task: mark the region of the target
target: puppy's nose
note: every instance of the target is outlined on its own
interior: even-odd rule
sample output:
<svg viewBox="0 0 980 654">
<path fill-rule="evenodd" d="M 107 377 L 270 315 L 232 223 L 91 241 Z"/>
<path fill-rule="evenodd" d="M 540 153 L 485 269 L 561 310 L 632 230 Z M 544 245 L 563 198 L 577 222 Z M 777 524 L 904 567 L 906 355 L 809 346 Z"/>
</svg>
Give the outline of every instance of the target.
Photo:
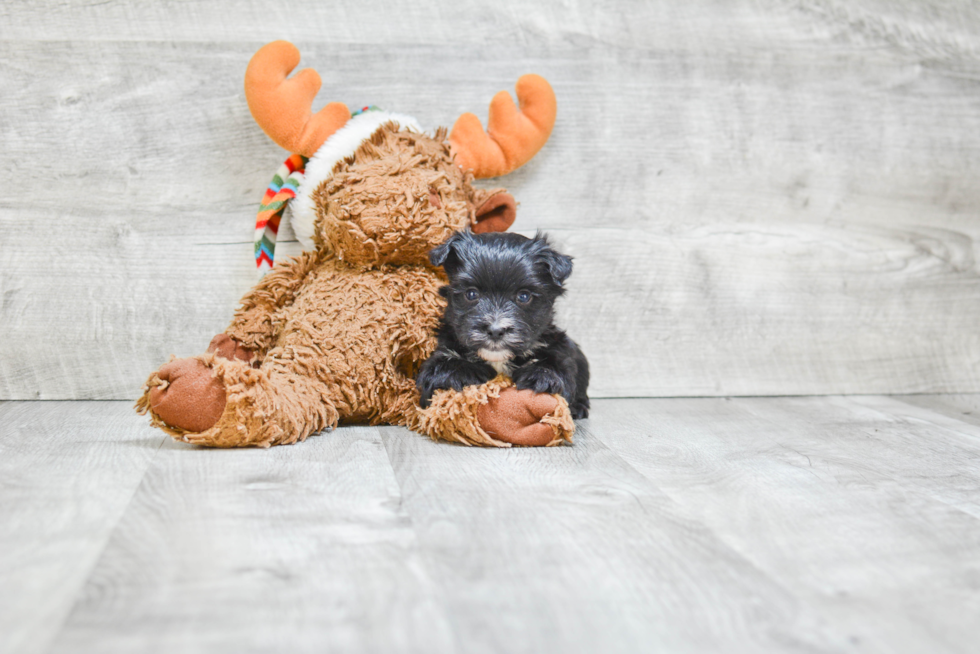
<svg viewBox="0 0 980 654">
<path fill-rule="evenodd" d="M 496 323 L 487 327 L 486 331 L 489 336 L 494 339 L 500 339 L 511 332 L 513 328 L 509 326 Z"/>
</svg>

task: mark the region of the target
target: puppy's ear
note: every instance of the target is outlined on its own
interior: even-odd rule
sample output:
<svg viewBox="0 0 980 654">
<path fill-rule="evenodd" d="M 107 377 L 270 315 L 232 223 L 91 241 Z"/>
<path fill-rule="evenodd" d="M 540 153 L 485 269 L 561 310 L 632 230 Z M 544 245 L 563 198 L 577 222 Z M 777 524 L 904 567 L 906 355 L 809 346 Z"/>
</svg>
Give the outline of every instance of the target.
<svg viewBox="0 0 980 654">
<path fill-rule="evenodd" d="M 545 236 L 538 235 L 534 240 L 538 242 L 540 248 L 537 254 L 537 260 L 546 271 L 551 280 L 556 286 L 561 287 L 571 274 L 573 268 L 572 257 L 557 252 L 551 248 Z"/>
<path fill-rule="evenodd" d="M 557 286 L 561 287 L 571 274 L 573 268 L 572 257 L 554 251 L 549 248 L 543 254 L 551 277 L 553 281 Z"/>
<path fill-rule="evenodd" d="M 459 266 L 460 262 L 458 254 L 456 249 L 466 237 L 466 232 L 457 232 L 450 237 L 447 241 L 430 251 L 429 258 L 432 265 L 437 267 L 442 266 L 445 270 L 447 274 L 451 274 Z"/>
</svg>

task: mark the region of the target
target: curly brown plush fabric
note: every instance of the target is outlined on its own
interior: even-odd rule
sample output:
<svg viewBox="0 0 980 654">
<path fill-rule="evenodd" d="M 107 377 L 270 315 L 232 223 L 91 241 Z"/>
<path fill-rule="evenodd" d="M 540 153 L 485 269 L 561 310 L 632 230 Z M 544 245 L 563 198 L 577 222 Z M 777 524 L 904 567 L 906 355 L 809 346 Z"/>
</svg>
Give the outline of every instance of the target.
<svg viewBox="0 0 980 654">
<path fill-rule="evenodd" d="M 442 392 L 425 412 L 420 409 L 413 376 L 436 346 L 434 332 L 445 303 L 437 291 L 446 282 L 441 272 L 429 265 L 426 254 L 456 231 L 477 223 L 481 206 L 493 220 L 513 221 L 513 199 L 493 200 L 500 192 L 478 190 L 454 162 L 444 129 L 432 137 L 403 130 L 391 123 L 384 125 L 313 192 L 317 211 L 314 240 L 317 249 L 277 266 L 244 297 L 226 333 L 215 338 L 208 354 L 169 363 L 150 376 L 136 409 L 151 416 L 151 422 L 181 441 L 217 447 L 268 446 L 302 441 L 313 433 L 346 422 L 403 425 L 438 439 L 476 445 L 553 444 L 570 441 L 574 428 L 564 398 L 544 396 L 549 402 L 531 410 L 528 398 L 501 394 L 511 383 L 502 378 L 460 393 Z M 481 409 L 485 421 L 508 433 L 491 435 L 481 424 Z M 540 429 L 516 433 L 528 425 Z"/>
<path fill-rule="evenodd" d="M 438 391 L 433 397 L 429 407 L 421 413 L 420 430 L 433 438 L 473 445 L 508 447 L 513 445 L 534 446 L 553 446 L 566 442 L 571 443 L 575 427 L 566 400 L 560 396 L 541 395 L 531 402 L 518 401 L 501 402 L 509 393 L 535 395 L 530 391 L 517 391 L 508 377 L 500 376 L 485 384 L 465 388 L 462 392 Z M 508 432 L 509 441 L 500 440 L 499 430 Z"/>
</svg>

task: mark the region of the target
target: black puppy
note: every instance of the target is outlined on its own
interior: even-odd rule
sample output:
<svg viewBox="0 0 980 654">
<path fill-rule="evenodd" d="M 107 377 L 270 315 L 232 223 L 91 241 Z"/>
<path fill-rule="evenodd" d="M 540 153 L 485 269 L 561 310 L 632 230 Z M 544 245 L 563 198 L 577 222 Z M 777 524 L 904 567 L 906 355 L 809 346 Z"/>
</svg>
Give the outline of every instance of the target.
<svg viewBox="0 0 980 654">
<path fill-rule="evenodd" d="M 448 304 L 437 331 L 438 347 L 421 367 L 415 383 L 421 394 L 421 407 L 427 407 L 434 392 L 440 389 L 462 390 L 466 386 L 482 384 L 502 373 L 511 377 L 517 388 L 562 395 L 567 401 L 574 419 L 587 418 L 590 404 L 587 395 L 589 368 L 587 360 L 578 346 L 560 329 L 553 324 L 553 304 L 564 292 L 563 285 L 572 272 L 572 258 L 552 250 L 543 234 L 530 239 L 517 234 L 503 233 L 474 234 L 460 231 L 430 253 L 431 264 L 444 267 L 451 284 L 440 289 Z"/>
</svg>

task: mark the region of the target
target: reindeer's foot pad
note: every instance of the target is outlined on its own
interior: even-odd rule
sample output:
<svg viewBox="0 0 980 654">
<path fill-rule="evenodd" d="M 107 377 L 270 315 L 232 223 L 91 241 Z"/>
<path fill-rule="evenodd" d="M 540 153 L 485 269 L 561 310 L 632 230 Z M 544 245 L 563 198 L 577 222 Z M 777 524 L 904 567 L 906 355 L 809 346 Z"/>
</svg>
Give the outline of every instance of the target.
<svg viewBox="0 0 980 654">
<path fill-rule="evenodd" d="M 513 386 L 501 390 L 497 397 L 489 397 L 487 403 L 478 407 L 477 414 L 481 428 L 491 436 L 506 443 L 522 446 L 551 446 L 560 444 L 564 441 L 571 442 L 571 434 L 574 430 L 574 425 L 571 421 L 567 405 L 557 396 L 548 394 L 536 393 L 530 390 L 518 390 Z M 561 412 L 567 419 L 562 421 Z"/>
<path fill-rule="evenodd" d="M 205 432 L 216 424 L 224 411 L 226 403 L 226 395 L 224 383 L 213 375 L 213 371 L 200 357 L 171 360 L 151 376 L 146 385 L 147 390 L 137 403 L 137 408 L 143 413 L 149 410 L 154 419 L 164 422 L 169 432 Z"/>
<path fill-rule="evenodd" d="M 150 415 L 151 423 L 176 439 L 189 444 L 221 448 L 244 447 L 267 447 L 301 441 L 322 428 L 335 426 L 339 418 L 338 410 L 318 393 L 320 389 L 313 380 L 300 376 L 280 378 L 277 383 L 261 368 L 256 368 L 239 358 L 227 359 L 214 351 L 188 359 L 173 360 L 151 375 L 140 398 L 135 402 L 138 412 Z"/>
<path fill-rule="evenodd" d="M 429 407 L 421 412 L 421 429 L 433 438 L 459 442 L 464 444 L 502 447 L 519 446 L 553 446 L 572 441 L 575 427 L 566 401 L 561 396 L 535 393 L 529 390 L 517 390 L 508 378 L 501 376 L 481 386 L 466 387 L 462 392 L 440 391 L 435 394 Z"/>
</svg>

